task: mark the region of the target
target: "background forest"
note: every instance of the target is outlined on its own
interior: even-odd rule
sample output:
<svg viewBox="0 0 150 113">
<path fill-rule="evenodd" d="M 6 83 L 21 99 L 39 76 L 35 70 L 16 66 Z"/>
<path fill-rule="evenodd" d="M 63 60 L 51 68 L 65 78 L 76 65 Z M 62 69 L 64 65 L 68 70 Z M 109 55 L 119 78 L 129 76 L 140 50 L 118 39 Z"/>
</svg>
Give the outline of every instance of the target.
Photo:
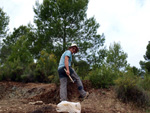
<svg viewBox="0 0 150 113">
<path fill-rule="evenodd" d="M 131 67 L 127 60 L 128 55 L 122 49 L 120 44 L 115 42 L 109 46 L 108 50 L 104 45 L 106 36 L 103 34 L 98 34 L 97 30 L 100 26 L 94 17 L 88 18 L 86 13 L 88 6 L 89 0 L 43 0 L 42 4 L 36 2 L 33 9 L 35 14 L 34 21 L 34 25 L 29 24 L 26 26 L 21 26 L 18 28 L 14 28 L 13 32 L 8 33 L 9 30 L 8 26 L 9 22 L 10 21 L 6 11 L 5 13 L 1 7 L 0 10 L 0 74 L 0 81 L 5 81 L 30 82 L 59 83 L 57 69 L 60 57 L 63 52 L 68 49 L 71 43 L 76 43 L 79 47 L 79 52 L 73 56 L 73 60 L 72 65 L 79 75 L 82 80 L 90 80 L 94 88 L 107 88 L 111 86 L 116 86 L 117 97 L 125 101 L 134 101 L 141 105 L 149 105 L 150 75 L 150 42 L 145 46 L 147 49 L 144 56 L 145 61 L 139 61 L 141 69 L 135 67 Z"/>
</svg>

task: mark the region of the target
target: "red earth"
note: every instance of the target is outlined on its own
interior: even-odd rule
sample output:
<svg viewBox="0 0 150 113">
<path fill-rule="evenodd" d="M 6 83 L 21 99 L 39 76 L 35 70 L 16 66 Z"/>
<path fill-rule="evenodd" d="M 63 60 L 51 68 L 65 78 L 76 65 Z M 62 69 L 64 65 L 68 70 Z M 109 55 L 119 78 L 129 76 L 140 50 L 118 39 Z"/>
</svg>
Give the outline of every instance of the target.
<svg viewBox="0 0 150 113">
<path fill-rule="evenodd" d="M 30 83 L 10 82 L 0 82 L 0 113 L 57 113 L 56 108 L 56 107 L 59 102 L 59 84 L 57 87 L 57 85 L 53 83 L 49 84 L 41 83 Z M 81 113 L 146 113 L 150 112 L 148 109 L 143 109 L 135 106 L 134 104 L 130 103 L 123 103 L 116 98 L 115 91 L 113 87 L 112 87 L 108 89 L 93 89 L 89 81 L 83 81 L 83 84 L 86 91 L 89 91 L 90 94 L 88 98 L 83 101 L 80 101 L 78 97 L 79 97 L 79 93 L 78 93 L 76 85 L 72 83 L 68 83 L 68 95 L 69 101 L 74 102 L 80 102 L 82 110 Z"/>
</svg>

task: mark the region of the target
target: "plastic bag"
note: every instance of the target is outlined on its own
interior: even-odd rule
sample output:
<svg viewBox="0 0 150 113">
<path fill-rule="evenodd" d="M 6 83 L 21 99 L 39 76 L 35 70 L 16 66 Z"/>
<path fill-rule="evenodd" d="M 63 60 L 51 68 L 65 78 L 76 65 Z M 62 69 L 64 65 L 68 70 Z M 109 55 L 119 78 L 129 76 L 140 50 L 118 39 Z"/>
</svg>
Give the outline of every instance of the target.
<svg viewBox="0 0 150 113">
<path fill-rule="evenodd" d="M 73 102 L 63 101 L 58 104 L 57 105 L 56 111 L 59 112 L 63 112 L 76 113 L 81 113 L 81 106 L 80 102 Z"/>
</svg>

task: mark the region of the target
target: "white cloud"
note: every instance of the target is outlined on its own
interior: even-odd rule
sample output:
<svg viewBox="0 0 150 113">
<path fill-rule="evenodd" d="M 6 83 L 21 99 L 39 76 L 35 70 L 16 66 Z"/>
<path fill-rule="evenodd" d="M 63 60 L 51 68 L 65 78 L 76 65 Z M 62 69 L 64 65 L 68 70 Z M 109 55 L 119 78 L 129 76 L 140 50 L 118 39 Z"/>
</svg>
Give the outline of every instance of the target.
<svg viewBox="0 0 150 113">
<path fill-rule="evenodd" d="M 9 0 L 9 2 L 5 0 L 1 0 L 3 1 L 0 1 L 0 5 L 1 3 L 0 7 L 3 7 L 3 9 L 7 14 L 10 18 L 9 27 L 11 32 L 12 30 L 13 32 L 13 28 L 17 28 L 21 25 L 26 25 L 30 22 L 33 23 L 34 12 L 33 11 L 33 5 L 35 5 L 35 1 L 37 0 Z"/>
<path fill-rule="evenodd" d="M 107 48 L 111 43 L 116 42 L 120 42 L 121 45 L 123 49 L 128 55 L 128 63 L 130 63 L 132 67 L 133 66 L 140 67 L 139 62 L 140 60 L 144 60 L 143 57 L 146 51 L 146 47 L 150 38 L 150 32 L 149 34 L 150 24 L 150 1 L 148 0 L 141 1 L 139 0 L 94 0 L 90 0 L 88 9 L 90 9 L 86 12 L 88 13 L 88 17 L 95 16 L 95 17 L 97 21 L 101 25 L 99 30 L 97 31 L 100 33 L 104 33 L 105 35 Z"/>
</svg>

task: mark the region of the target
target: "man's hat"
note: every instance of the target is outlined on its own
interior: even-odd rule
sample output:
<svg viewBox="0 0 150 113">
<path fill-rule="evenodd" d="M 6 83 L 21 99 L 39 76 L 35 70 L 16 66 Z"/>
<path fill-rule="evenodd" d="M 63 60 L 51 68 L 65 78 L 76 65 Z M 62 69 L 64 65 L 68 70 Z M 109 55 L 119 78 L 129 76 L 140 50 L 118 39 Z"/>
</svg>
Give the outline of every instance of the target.
<svg viewBox="0 0 150 113">
<path fill-rule="evenodd" d="M 76 54 L 79 50 L 79 49 L 77 45 L 78 44 L 70 44 L 72 45 L 68 48 L 76 47 L 77 49 Z"/>
</svg>

